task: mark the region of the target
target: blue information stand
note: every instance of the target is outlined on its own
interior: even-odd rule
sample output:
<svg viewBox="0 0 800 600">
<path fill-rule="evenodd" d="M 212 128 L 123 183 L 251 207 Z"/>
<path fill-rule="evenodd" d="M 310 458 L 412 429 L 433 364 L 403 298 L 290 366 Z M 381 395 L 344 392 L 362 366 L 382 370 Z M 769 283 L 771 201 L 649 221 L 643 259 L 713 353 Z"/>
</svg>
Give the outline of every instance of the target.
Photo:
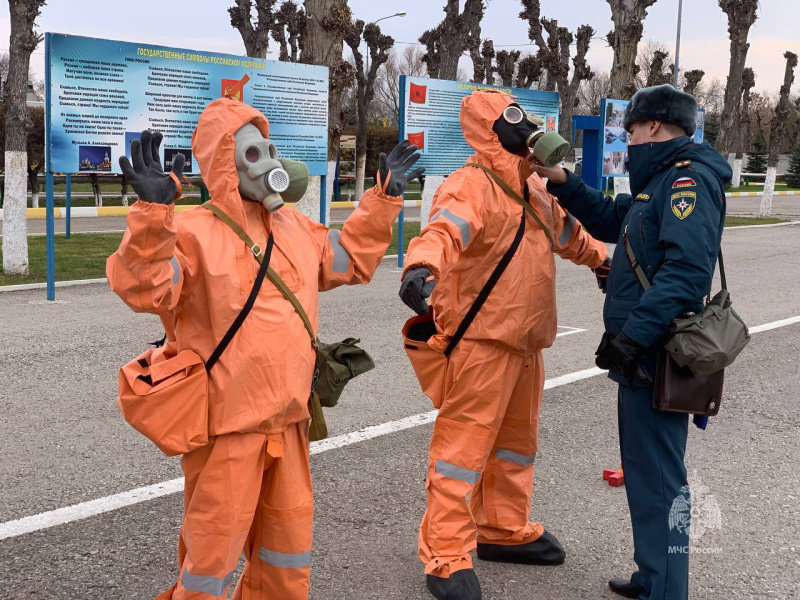
<svg viewBox="0 0 800 600">
<path fill-rule="evenodd" d="M 577 131 L 583 131 L 583 146 L 581 178 L 587 185 L 596 189 L 601 189 L 602 178 L 601 174 L 600 137 L 602 129 L 602 121 L 600 116 L 593 116 L 575 115 L 573 119 L 573 136 L 572 143 L 574 148 Z"/>
<path fill-rule="evenodd" d="M 45 60 L 45 80 L 46 96 L 45 109 L 46 113 L 45 120 L 45 166 L 46 188 L 46 264 L 47 298 L 50 302 L 55 300 L 55 268 L 54 235 L 54 189 L 52 167 L 51 136 L 51 71 L 50 60 Z M 49 59 L 50 53 L 51 34 L 45 34 L 45 54 Z"/>
<path fill-rule="evenodd" d="M 399 79 L 399 101 L 398 130 L 398 143 L 402 142 L 405 138 L 405 120 L 404 116 L 405 98 L 405 75 L 401 75 Z M 402 195 L 403 203 L 403 207 L 398 218 L 398 267 L 402 269 L 404 265 L 404 250 L 405 206 L 405 194 Z"/>
</svg>

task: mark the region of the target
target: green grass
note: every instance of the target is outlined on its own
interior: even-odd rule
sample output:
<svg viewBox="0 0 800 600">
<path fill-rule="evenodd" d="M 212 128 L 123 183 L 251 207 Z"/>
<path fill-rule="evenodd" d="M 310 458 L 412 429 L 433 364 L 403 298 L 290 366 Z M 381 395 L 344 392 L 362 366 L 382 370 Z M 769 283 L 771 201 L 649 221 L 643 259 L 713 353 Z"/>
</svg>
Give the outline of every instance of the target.
<svg viewBox="0 0 800 600">
<path fill-rule="evenodd" d="M 86 234 L 73 234 L 69 240 L 63 235 L 56 235 L 55 240 L 55 248 L 56 280 L 62 281 L 67 280 L 90 279 L 105 277 L 105 265 L 107 257 L 118 248 L 123 234 Z M 28 236 L 30 274 L 26 276 L 8 275 L 0 272 L 0 285 L 15 285 L 42 282 L 46 280 L 46 236 Z"/>
<path fill-rule="evenodd" d="M 726 215 L 725 227 L 735 227 L 753 225 L 764 225 L 789 222 L 783 219 L 774 218 L 770 218 L 734 216 Z"/>
<path fill-rule="evenodd" d="M 56 281 L 63 281 L 101 278 L 105 277 L 105 265 L 107 257 L 117 250 L 123 234 L 106 234 L 84 233 L 82 234 L 73 234 L 69 240 L 62 234 L 55 237 L 56 261 Z M 46 238 L 42 236 L 28 236 L 29 250 L 30 274 L 26 276 L 6 275 L 0 272 L 0 286 L 46 282 Z M 410 239 L 419 235 L 420 223 L 408 222 L 405 227 L 405 235 L 404 246 L 407 250 Z M 395 224 L 392 245 L 387 249 L 387 254 L 397 254 L 397 224 Z M 343 224 L 333 224 L 333 228 L 341 229 Z M 0 265 L 2 260 L 2 253 L 0 249 Z"/>
</svg>

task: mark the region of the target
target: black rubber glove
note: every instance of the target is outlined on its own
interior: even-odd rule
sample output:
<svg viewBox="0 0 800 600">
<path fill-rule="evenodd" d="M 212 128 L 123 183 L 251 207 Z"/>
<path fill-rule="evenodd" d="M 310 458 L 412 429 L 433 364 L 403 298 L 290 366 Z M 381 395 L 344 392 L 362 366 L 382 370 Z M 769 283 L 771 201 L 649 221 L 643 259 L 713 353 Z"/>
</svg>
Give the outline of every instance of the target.
<svg viewBox="0 0 800 600">
<path fill-rule="evenodd" d="M 131 150 L 132 164 L 125 155 L 119 159 L 120 166 L 127 180 L 133 188 L 140 200 L 153 203 L 168 205 L 175 201 L 178 189 L 174 180 L 169 174 L 165 174 L 161 165 L 159 150 L 163 137 L 162 133 L 146 130 L 141 133 L 140 140 L 134 140 L 131 144 Z M 185 157 L 179 153 L 173 160 L 172 173 L 180 180 L 185 163 Z"/>
<path fill-rule="evenodd" d="M 429 298 L 436 284 L 435 280 L 426 281 L 432 274 L 430 270 L 424 267 L 419 267 L 408 272 L 402 282 L 399 294 L 402 301 L 419 315 L 424 315 L 428 313 L 427 297 Z"/>
<path fill-rule="evenodd" d="M 592 270 L 596 276 L 599 289 L 601 290 L 604 295 L 607 291 L 607 282 L 608 276 L 610 272 L 611 266 L 611 258 L 606 258 L 602 265 Z"/>
<path fill-rule="evenodd" d="M 627 337 L 624 333 L 621 333 L 611 341 L 608 351 L 608 359 L 612 368 L 621 371 L 626 380 L 632 383 L 637 380 L 646 383 L 652 383 L 652 379 L 645 369 L 641 366 L 641 361 L 647 353 L 647 349 Z"/>
<path fill-rule="evenodd" d="M 385 193 L 390 196 L 400 196 L 411 181 L 420 177 L 426 171 L 423 166 L 407 174 L 407 172 L 421 156 L 415 145 L 411 145 L 407 139 L 395 146 L 388 156 L 382 152 L 379 157 L 379 173 L 381 181 L 386 185 Z M 391 176 L 386 184 L 390 171 Z"/>
</svg>

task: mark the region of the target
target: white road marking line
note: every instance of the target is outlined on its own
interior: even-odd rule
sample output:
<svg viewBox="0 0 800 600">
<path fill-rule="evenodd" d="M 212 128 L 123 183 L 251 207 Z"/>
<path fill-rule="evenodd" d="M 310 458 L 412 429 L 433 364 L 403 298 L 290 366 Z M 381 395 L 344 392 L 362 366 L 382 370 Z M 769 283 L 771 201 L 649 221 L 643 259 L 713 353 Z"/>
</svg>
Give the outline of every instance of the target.
<svg viewBox="0 0 800 600">
<path fill-rule="evenodd" d="M 557 329 L 566 329 L 567 331 L 562 332 L 558 333 L 556 337 L 561 337 L 574 334 L 581 333 L 587 331 L 586 329 L 577 328 L 559 325 Z"/>
<path fill-rule="evenodd" d="M 181 492 L 183 488 L 183 477 L 58 509 L 6 522 L 0 524 L 0 540 L 11 538 L 80 520 L 157 498 Z M 311 443 L 311 454 L 318 454 L 434 422 L 437 412 L 435 410 L 366 428 L 317 442 Z M 596 367 L 545 380 L 544 390 L 556 388 L 606 373 L 605 371 Z M 800 322 L 800 315 L 751 328 L 750 333 L 758 333 L 794 324 Z"/>
</svg>

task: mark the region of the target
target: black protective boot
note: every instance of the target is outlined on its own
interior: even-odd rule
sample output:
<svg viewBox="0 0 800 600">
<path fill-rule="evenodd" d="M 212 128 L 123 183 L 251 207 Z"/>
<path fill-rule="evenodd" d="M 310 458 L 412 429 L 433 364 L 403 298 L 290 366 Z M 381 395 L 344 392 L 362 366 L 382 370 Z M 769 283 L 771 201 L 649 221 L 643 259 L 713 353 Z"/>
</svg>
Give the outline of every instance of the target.
<svg viewBox="0 0 800 600">
<path fill-rule="evenodd" d="M 427 587 L 433 596 L 439 600 L 481 600 L 481 591 L 478 579 L 473 569 L 462 569 L 451 574 L 449 578 L 443 578 L 432 575 L 426 575 L 426 581 Z"/>
<path fill-rule="evenodd" d="M 645 592 L 643 588 L 628 579 L 612 578 L 608 583 L 609 587 L 614 593 L 627 598 L 637 599 L 639 595 Z"/>
<path fill-rule="evenodd" d="M 482 543 L 477 543 L 477 555 L 479 559 L 488 561 L 521 564 L 550 566 L 563 564 L 565 560 L 565 552 L 559 541 L 551 534 L 545 530 L 541 536 L 532 542 L 520 545 L 505 545 Z"/>
</svg>

